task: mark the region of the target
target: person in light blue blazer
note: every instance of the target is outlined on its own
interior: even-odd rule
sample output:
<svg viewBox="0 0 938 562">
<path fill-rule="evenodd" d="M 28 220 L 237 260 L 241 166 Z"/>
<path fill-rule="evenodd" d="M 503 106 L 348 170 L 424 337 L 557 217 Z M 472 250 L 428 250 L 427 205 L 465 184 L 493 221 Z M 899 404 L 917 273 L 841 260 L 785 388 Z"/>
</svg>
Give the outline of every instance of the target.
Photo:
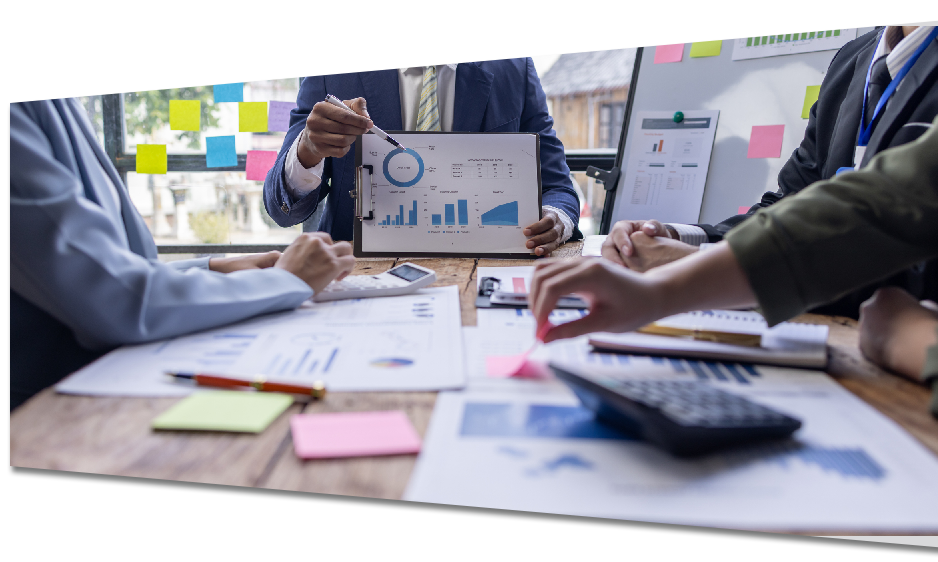
<svg viewBox="0 0 938 562">
<path fill-rule="evenodd" d="M 295 308 L 335 278 L 347 275 L 355 265 L 348 243 L 333 244 L 326 234 L 305 234 L 284 251 L 237 258 L 206 258 L 161 264 L 153 239 L 109 159 L 96 140 L 83 108 L 74 98 L 10 104 L 10 157 L 11 409 L 114 347 L 161 339 L 235 322 L 256 315 Z"/>
<path fill-rule="evenodd" d="M 542 197 L 542 219 L 533 225 L 526 225 L 527 247 L 537 255 L 544 256 L 572 237 L 578 237 L 579 201 L 571 181 L 562 143 L 553 130 L 545 96 L 531 58 L 511 59 L 303 78 L 297 98 L 298 107 L 291 112 L 290 126 L 275 164 L 269 172 L 264 185 L 264 198 L 268 213 L 281 226 L 295 225 L 308 219 L 322 200 L 329 196 L 318 229 L 328 233 L 337 240 L 353 240 L 354 202 L 349 193 L 354 187 L 355 152 L 348 150 L 358 134 L 363 134 L 372 124 L 386 131 L 405 130 L 432 130 L 464 132 L 524 132 L 540 134 Z M 439 95 L 439 128 L 421 129 L 417 118 L 421 93 L 431 75 Z M 349 103 L 360 115 L 352 115 L 323 101 L 328 93 Z M 305 169 L 315 172 L 311 179 Z"/>
</svg>

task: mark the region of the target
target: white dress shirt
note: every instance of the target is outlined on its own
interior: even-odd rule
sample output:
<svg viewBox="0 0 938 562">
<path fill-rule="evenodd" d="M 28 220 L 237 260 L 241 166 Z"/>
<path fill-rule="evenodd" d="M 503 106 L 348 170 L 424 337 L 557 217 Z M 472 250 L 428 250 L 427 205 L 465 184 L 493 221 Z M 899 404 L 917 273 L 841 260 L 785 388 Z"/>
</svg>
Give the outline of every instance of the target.
<svg viewBox="0 0 938 562">
<path fill-rule="evenodd" d="M 307 169 L 299 161 L 297 151 L 301 135 L 298 135 L 285 158 L 285 176 L 287 189 L 295 199 L 299 199 L 319 187 L 323 173 L 325 158 L 316 165 Z M 399 87 L 400 91 L 402 124 L 405 131 L 415 131 L 416 127 L 419 99 L 423 84 L 423 77 L 426 67 L 410 67 L 399 69 Z M 437 65 L 437 92 L 440 115 L 441 131 L 446 132 L 452 131 L 455 99 L 456 75 L 457 64 Z M 562 243 L 572 236 L 574 227 L 573 223 L 563 210 L 546 205 L 541 209 L 552 211 L 558 215 L 563 226 Z"/>
<path fill-rule="evenodd" d="M 933 30 L 935 26 L 921 26 L 903 38 L 903 32 L 901 26 L 887 26 L 882 35 L 873 56 L 872 61 L 876 61 L 883 56 L 887 56 L 886 64 L 890 74 L 894 78 L 915 51 Z M 670 223 L 668 225 L 675 229 L 682 242 L 694 245 L 699 245 L 708 241 L 708 237 L 705 231 L 698 226 Z M 897 88 L 901 87 L 902 81 Z"/>
</svg>

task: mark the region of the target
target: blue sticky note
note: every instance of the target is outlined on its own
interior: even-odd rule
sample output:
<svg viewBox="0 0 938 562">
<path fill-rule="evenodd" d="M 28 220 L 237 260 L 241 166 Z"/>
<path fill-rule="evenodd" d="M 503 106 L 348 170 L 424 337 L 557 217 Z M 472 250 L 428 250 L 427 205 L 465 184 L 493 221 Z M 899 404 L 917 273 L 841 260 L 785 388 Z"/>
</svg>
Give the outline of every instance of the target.
<svg viewBox="0 0 938 562">
<path fill-rule="evenodd" d="M 388 26 L 384 25 L 359 25 L 358 28 L 358 38 L 363 39 L 366 37 L 373 37 L 376 35 L 380 35 L 388 30 Z"/>
<path fill-rule="evenodd" d="M 316 50 L 321 51 L 337 45 L 341 45 L 345 43 L 345 25 L 316 25 Z"/>
<path fill-rule="evenodd" d="M 206 167 L 228 167 L 237 166 L 237 157 L 235 145 L 235 135 L 226 136 L 206 137 Z"/>
<path fill-rule="evenodd" d="M 290 60 L 290 52 L 287 46 L 287 33 L 257 33 L 257 59 L 260 64 L 287 64 Z"/>
<path fill-rule="evenodd" d="M 233 83 L 229 84 L 221 84 L 213 86 L 214 100 L 215 103 L 224 102 L 243 102 L 243 83 Z"/>
</svg>

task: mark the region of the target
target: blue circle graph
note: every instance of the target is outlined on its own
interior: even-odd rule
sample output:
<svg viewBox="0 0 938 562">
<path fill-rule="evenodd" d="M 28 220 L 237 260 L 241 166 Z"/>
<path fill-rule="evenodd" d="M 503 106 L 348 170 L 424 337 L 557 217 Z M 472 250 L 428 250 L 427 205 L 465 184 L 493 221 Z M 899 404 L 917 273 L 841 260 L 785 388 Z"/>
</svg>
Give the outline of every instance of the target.
<svg viewBox="0 0 938 562">
<path fill-rule="evenodd" d="M 386 179 L 393 185 L 399 187 L 409 187 L 415 185 L 421 179 L 424 172 L 424 164 L 422 159 L 416 151 L 412 149 L 403 150 L 398 148 L 389 153 L 384 160 L 383 165 L 383 172 Z M 419 166 L 417 174 L 412 180 L 403 182 L 394 179 L 389 172 L 389 161 L 395 156 L 404 153 L 410 154 L 417 162 Z"/>
</svg>

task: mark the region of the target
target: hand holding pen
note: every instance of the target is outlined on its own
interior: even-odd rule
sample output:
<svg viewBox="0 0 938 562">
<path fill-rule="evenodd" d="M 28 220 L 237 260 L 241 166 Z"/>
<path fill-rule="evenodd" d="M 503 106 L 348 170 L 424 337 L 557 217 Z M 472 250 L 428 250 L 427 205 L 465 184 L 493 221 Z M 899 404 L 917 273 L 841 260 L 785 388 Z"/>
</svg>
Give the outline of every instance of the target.
<svg viewBox="0 0 938 562">
<path fill-rule="evenodd" d="M 336 98 L 335 101 L 323 101 L 316 104 L 307 119 L 305 128 L 300 134 L 300 138 L 297 148 L 297 155 L 300 162 L 304 167 L 309 168 L 318 165 L 324 157 L 343 157 L 359 135 L 363 135 L 376 128 L 368 113 L 365 98 L 357 98 L 343 102 Z"/>
</svg>

